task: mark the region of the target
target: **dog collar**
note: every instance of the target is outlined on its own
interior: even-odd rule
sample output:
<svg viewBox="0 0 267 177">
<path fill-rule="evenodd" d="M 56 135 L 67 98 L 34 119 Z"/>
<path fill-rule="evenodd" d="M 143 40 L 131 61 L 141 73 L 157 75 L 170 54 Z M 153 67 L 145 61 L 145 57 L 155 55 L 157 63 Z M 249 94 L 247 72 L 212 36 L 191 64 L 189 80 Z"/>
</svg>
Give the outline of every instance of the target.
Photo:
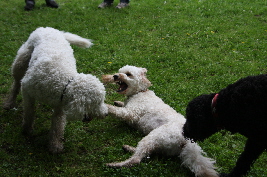
<svg viewBox="0 0 267 177">
<path fill-rule="evenodd" d="M 214 118 L 216 123 L 217 129 L 219 131 L 223 129 L 223 125 L 222 127 L 221 125 L 218 121 L 218 116 L 219 118 L 218 112 L 216 110 L 217 101 L 219 94 L 215 94 L 215 95 L 212 100 L 211 106 L 212 110 L 212 114 Z"/>
<path fill-rule="evenodd" d="M 73 78 L 69 79 L 67 84 L 65 86 L 63 90 L 63 92 L 60 99 L 62 101 L 66 91 L 67 87 L 73 80 Z"/>
<path fill-rule="evenodd" d="M 211 106 L 212 110 L 212 113 L 214 117 L 218 117 L 218 112 L 217 114 L 216 109 L 217 101 L 219 94 L 215 94 L 215 95 L 212 100 Z"/>
</svg>

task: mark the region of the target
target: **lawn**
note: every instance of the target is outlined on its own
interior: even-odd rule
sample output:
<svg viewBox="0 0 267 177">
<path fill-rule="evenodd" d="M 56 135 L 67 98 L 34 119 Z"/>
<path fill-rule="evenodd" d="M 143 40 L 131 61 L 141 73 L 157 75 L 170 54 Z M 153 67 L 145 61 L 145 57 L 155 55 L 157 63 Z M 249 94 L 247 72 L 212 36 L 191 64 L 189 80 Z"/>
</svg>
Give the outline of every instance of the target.
<svg viewBox="0 0 267 177">
<path fill-rule="evenodd" d="M 114 9 L 118 2 L 116 0 L 112 8 L 102 9 L 96 8 L 102 1 L 90 0 L 57 0 L 61 8 L 53 9 L 46 7 L 44 0 L 37 0 L 34 10 L 29 12 L 23 10 L 25 0 L 0 0 L 0 7 L 0 106 L 8 95 L 12 80 L 10 68 L 18 49 L 27 39 L 30 33 L 38 27 L 51 27 L 76 34 L 94 40 L 94 46 L 89 49 L 83 49 L 73 46 L 79 72 L 90 73 L 100 78 L 104 74 L 113 74 L 125 64 L 148 68 L 148 77 L 153 85 L 150 89 L 176 110 L 184 115 L 188 101 L 201 94 L 215 92 L 245 76 L 267 73 L 267 0 L 261 0 L 161 0 L 132 0 L 129 8 L 121 9 Z M 52 112 L 49 106 L 41 104 L 36 105 L 36 118 L 34 135 L 31 139 L 21 135 L 22 111 L 23 98 L 19 95 L 17 108 L 9 111 L 0 108 L 0 176 L 137 176 L 168 176 L 191 177 L 195 176 L 188 169 L 183 167 L 178 157 L 167 157 L 155 154 L 148 157 L 139 165 L 132 168 L 114 169 L 106 167 L 105 163 L 124 160 L 132 155 L 123 151 L 121 147 L 125 143 L 136 147 L 143 135 L 124 123 L 110 116 L 101 120 L 95 119 L 89 123 L 77 122 L 69 122 L 66 127 L 65 136 L 65 152 L 57 155 L 49 155 L 47 145 L 50 119 Z M 204 141 L 199 143 L 209 157 L 216 159 L 218 172 L 228 172 L 233 168 L 238 157 L 244 148 L 245 138 L 240 135 L 233 135 L 226 131 L 222 131 Z M 255 163 L 248 176 L 255 177 L 267 177 L 267 155 L 265 151 Z M 106 103 L 111 103 L 115 100 L 125 99 L 117 95 L 113 87 L 107 87 Z"/>
</svg>

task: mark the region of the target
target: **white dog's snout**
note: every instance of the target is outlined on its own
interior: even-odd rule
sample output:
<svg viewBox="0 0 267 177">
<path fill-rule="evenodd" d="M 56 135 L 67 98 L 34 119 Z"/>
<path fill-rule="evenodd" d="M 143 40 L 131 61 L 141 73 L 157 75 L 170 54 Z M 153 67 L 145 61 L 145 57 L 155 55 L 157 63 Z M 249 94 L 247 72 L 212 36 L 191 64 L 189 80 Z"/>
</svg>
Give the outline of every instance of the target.
<svg viewBox="0 0 267 177">
<path fill-rule="evenodd" d="M 118 75 L 113 75 L 114 80 L 116 80 L 120 77 Z"/>
</svg>

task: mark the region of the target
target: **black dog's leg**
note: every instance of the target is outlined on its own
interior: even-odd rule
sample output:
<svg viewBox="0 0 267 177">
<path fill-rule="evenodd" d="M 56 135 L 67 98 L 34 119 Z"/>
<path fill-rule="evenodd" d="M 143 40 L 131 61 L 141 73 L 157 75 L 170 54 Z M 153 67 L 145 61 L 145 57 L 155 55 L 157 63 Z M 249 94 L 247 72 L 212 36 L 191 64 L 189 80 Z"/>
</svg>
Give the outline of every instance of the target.
<svg viewBox="0 0 267 177">
<path fill-rule="evenodd" d="M 240 156 L 236 164 L 236 165 L 232 171 L 228 176 L 230 177 L 241 177 L 242 175 L 246 175 L 250 168 L 253 164 L 254 162 L 261 154 L 266 148 L 266 142 L 265 142 L 259 138 L 255 139 L 248 139 L 244 150 Z M 222 174 L 220 175 L 222 176 L 226 176 L 228 175 Z"/>
</svg>

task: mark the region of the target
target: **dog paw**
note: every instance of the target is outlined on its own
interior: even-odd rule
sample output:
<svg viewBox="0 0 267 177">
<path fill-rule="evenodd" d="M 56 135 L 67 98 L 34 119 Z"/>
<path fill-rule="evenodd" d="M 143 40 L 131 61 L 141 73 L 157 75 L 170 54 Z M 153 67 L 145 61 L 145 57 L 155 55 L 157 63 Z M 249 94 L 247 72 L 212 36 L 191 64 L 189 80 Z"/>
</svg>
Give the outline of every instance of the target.
<svg viewBox="0 0 267 177">
<path fill-rule="evenodd" d="M 120 168 L 123 167 L 116 164 L 118 163 L 107 163 L 106 165 L 107 167 L 116 168 Z"/>
<path fill-rule="evenodd" d="M 131 158 L 121 162 L 109 163 L 105 164 L 109 167 L 117 168 L 128 167 L 133 167 L 135 165 L 140 164 L 141 160 L 141 158 L 139 157 L 131 157 Z"/>
<path fill-rule="evenodd" d="M 133 166 L 134 165 L 136 164 L 130 164 L 123 162 L 119 162 L 117 163 L 107 163 L 106 166 L 113 168 L 117 168 L 128 167 L 128 168 Z"/>
<path fill-rule="evenodd" d="M 129 167 L 133 166 L 131 165 L 129 165 L 124 162 L 116 162 L 112 163 L 107 163 L 106 165 L 107 167 L 116 168 Z"/>
<path fill-rule="evenodd" d="M 58 154 L 63 152 L 64 147 L 63 142 L 65 140 L 61 139 L 60 141 L 51 141 L 49 144 L 49 152 L 53 154 Z"/>
<path fill-rule="evenodd" d="M 136 149 L 137 148 L 127 145 L 123 145 L 122 149 L 125 151 L 134 153 Z"/>
<path fill-rule="evenodd" d="M 63 153 L 63 146 L 61 147 L 62 146 L 58 147 L 49 147 L 49 152 L 53 154 L 58 154 Z"/>
<path fill-rule="evenodd" d="M 114 101 L 114 105 L 118 107 L 123 107 L 124 105 L 124 103 L 120 101 Z"/>
</svg>

